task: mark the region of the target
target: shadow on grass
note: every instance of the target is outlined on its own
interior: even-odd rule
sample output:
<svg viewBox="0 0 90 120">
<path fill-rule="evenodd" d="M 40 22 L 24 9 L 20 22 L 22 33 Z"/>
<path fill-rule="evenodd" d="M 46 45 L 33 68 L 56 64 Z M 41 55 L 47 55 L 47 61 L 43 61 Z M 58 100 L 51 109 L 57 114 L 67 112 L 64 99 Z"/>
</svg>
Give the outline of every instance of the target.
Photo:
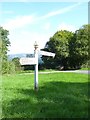
<svg viewBox="0 0 90 120">
<path fill-rule="evenodd" d="M 15 100 L 10 101 L 9 105 L 6 108 L 4 105 L 3 111 L 4 117 L 15 118 L 87 118 L 88 116 L 88 84 L 86 83 L 76 83 L 58 82 L 49 82 L 45 84 L 44 85 L 39 87 L 39 91 L 37 92 L 31 89 L 17 89 L 17 95 L 20 94 L 24 96 L 25 97 L 18 97 L 18 99 L 13 99 Z"/>
</svg>

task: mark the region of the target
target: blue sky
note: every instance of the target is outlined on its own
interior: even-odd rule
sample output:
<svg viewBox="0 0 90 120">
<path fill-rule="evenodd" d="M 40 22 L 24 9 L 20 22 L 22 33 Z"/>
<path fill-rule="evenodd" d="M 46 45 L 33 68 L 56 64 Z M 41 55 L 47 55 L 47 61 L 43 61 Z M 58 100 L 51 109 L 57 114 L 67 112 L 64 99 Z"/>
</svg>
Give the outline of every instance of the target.
<svg viewBox="0 0 90 120">
<path fill-rule="evenodd" d="M 10 35 L 9 36 L 9 40 L 10 38 L 11 45 L 9 49 L 9 54 L 20 53 L 33 53 L 34 49 L 34 42 L 37 41 L 39 45 L 39 49 L 43 48 L 44 47 L 46 42 L 48 41 L 50 37 L 54 35 L 54 33 L 58 31 L 59 30 L 63 30 L 65 29 L 73 32 L 78 29 L 83 25 L 88 23 L 88 2 L 47 2 L 2 2 L 0 5 L 1 6 L 0 9 L 1 17 L 0 22 L 2 27 L 8 30 L 9 30 Z"/>
</svg>

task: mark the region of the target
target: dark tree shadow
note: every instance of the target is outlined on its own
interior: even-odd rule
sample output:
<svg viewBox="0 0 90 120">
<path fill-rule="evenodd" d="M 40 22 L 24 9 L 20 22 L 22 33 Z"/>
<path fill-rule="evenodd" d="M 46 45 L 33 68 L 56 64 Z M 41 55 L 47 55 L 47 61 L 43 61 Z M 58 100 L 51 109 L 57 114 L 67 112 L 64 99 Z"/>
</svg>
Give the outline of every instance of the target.
<svg viewBox="0 0 90 120">
<path fill-rule="evenodd" d="M 26 96 L 27 97 L 15 99 L 11 101 L 7 108 L 3 108 L 3 113 L 5 117 L 9 116 L 10 117 L 16 116 L 17 118 L 21 116 L 23 118 L 87 118 L 88 116 L 88 84 L 86 83 L 79 83 L 55 82 L 49 82 L 41 86 L 40 86 L 38 91 L 34 91 L 33 89 L 17 89 L 17 94 L 22 94 Z"/>
</svg>

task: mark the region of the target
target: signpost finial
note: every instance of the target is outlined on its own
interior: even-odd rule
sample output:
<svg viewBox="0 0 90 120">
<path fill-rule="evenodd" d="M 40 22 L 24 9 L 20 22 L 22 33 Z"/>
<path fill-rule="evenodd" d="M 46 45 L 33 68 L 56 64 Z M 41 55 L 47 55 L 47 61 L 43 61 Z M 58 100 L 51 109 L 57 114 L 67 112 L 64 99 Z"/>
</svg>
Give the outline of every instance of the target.
<svg viewBox="0 0 90 120">
<path fill-rule="evenodd" d="M 34 45 L 35 51 L 38 47 L 38 45 L 37 41 L 35 41 Z"/>
</svg>

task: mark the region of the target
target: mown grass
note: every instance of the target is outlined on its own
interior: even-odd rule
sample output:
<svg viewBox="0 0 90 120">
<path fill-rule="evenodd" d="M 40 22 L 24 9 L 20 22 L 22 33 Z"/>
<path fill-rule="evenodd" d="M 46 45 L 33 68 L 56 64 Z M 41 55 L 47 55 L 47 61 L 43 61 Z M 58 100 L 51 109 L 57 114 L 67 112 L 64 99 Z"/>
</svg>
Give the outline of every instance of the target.
<svg viewBox="0 0 90 120">
<path fill-rule="evenodd" d="M 90 67 L 86 68 L 82 68 L 79 70 L 90 70 Z"/>
<path fill-rule="evenodd" d="M 17 71 L 17 74 L 22 73 L 34 73 L 34 70 L 26 70 L 22 71 Z M 49 69 L 42 69 L 44 70 L 39 70 L 39 72 L 50 72 L 57 71 L 59 70 Z"/>
<path fill-rule="evenodd" d="M 32 74 L 25 74 L 5 75 L 3 76 L 2 85 L 2 95 L 3 93 L 2 102 L 2 117 L 5 118 L 87 118 L 88 116 L 88 105 L 89 101 L 88 96 L 88 75 L 84 74 L 70 73 L 54 73 L 52 74 L 39 74 L 39 89 L 36 93 L 36 91 L 34 91 L 34 75 Z"/>
</svg>

